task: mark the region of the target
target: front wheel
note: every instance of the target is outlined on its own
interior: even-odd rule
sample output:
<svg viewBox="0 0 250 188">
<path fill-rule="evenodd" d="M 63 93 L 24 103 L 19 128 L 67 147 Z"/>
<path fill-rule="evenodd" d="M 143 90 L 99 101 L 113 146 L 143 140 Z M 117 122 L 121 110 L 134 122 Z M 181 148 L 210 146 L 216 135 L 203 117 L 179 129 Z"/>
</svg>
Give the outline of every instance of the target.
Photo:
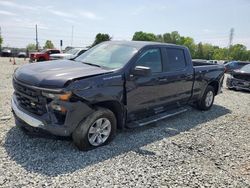
<svg viewBox="0 0 250 188">
<path fill-rule="evenodd" d="M 215 95 L 215 91 L 213 87 L 209 85 L 206 89 L 201 99 L 200 100 L 197 105 L 198 109 L 203 110 L 208 110 L 212 107 L 214 100 Z"/>
<path fill-rule="evenodd" d="M 75 130 L 72 135 L 74 144 L 81 150 L 87 150 L 102 146 L 108 143 L 115 137 L 116 131 L 116 120 L 115 116 L 111 110 L 103 108 L 98 108 L 95 112 L 90 115 L 84 120 L 83 120 Z"/>
</svg>

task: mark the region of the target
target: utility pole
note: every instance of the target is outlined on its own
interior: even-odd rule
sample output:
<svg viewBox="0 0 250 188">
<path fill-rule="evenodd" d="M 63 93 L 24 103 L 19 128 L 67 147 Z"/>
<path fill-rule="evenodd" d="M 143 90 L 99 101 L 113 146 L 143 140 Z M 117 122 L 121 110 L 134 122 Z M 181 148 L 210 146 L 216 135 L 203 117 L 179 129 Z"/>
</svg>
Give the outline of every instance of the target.
<svg viewBox="0 0 250 188">
<path fill-rule="evenodd" d="M 37 23 L 35 29 L 36 27 L 36 50 L 38 50 L 38 36 L 37 27 Z"/>
<path fill-rule="evenodd" d="M 234 28 L 231 28 L 229 38 L 229 49 L 232 45 L 234 34 Z"/>
<path fill-rule="evenodd" d="M 74 30 L 74 26 L 72 26 L 71 39 L 71 46 L 73 46 L 73 36 L 74 32 L 73 34 Z"/>
<path fill-rule="evenodd" d="M 233 40 L 234 34 L 234 28 L 231 28 L 230 31 L 229 40 L 228 53 L 228 59 L 230 58 L 229 55 L 230 57 L 230 52 Z"/>
</svg>

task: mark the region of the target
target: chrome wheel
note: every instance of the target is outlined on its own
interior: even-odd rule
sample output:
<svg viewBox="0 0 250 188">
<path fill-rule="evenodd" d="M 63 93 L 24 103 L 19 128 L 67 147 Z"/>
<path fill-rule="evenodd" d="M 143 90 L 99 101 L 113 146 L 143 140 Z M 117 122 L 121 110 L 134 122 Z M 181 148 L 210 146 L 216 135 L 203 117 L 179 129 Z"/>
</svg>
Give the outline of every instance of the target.
<svg viewBox="0 0 250 188">
<path fill-rule="evenodd" d="M 109 137 L 111 132 L 111 122 L 106 118 L 98 118 L 90 127 L 88 133 L 88 140 L 91 145 L 95 146 L 99 146 L 105 142 Z"/>
<path fill-rule="evenodd" d="M 206 96 L 205 103 L 206 107 L 210 107 L 212 105 L 213 101 L 214 95 L 212 91 L 209 91 Z"/>
</svg>

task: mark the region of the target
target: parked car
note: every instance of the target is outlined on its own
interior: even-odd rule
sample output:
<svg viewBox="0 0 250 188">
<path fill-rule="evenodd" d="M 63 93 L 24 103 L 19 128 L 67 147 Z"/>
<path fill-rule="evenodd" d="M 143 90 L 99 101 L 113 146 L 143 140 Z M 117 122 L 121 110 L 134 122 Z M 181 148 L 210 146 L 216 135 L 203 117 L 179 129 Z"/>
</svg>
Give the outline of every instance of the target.
<svg viewBox="0 0 250 188">
<path fill-rule="evenodd" d="M 195 105 L 202 110 L 208 110 L 212 107 L 215 96 L 220 93 L 224 74 L 224 65 L 205 64 L 197 62 L 193 64 L 187 47 L 160 43 L 132 41 L 109 41 L 97 45 L 73 60 L 64 60 L 49 62 L 25 65 L 17 69 L 13 76 L 13 85 L 15 90 L 11 103 L 17 126 L 29 131 L 42 130 L 55 135 L 64 136 L 72 136 L 74 144 L 81 150 L 86 150 L 107 144 L 114 138 L 117 129 L 129 128 L 146 125 L 181 113 L 186 111 L 189 104 Z"/>
<path fill-rule="evenodd" d="M 65 53 L 53 54 L 50 55 L 50 60 L 66 59 L 72 59 L 80 55 L 88 50 L 87 48 L 74 48 L 70 50 Z"/>
<path fill-rule="evenodd" d="M 216 60 L 208 60 L 209 62 L 214 64 L 218 64 L 218 61 Z"/>
<path fill-rule="evenodd" d="M 248 64 L 237 70 L 232 71 L 228 76 L 226 82 L 226 84 L 229 89 L 246 90 L 250 91 L 250 64 Z"/>
<path fill-rule="evenodd" d="M 56 49 L 44 49 L 44 50 L 40 52 L 30 53 L 30 62 L 39 61 L 46 61 L 50 60 L 50 55 L 52 54 L 56 54 L 61 53 L 61 51 Z"/>
<path fill-rule="evenodd" d="M 12 53 L 10 49 L 3 49 L 1 53 L 1 56 L 4 57 L 11 57 L 12 55 Z"/>
<path fill-rule="evenodd" d="M 17 56 L 19 58 L 26 58 L 27 56 L 26 52 L 19 52 Z"/>
<path fill-rule="evenodd" d="M 191 61 L 196 62 L 200 62 L 201 64 L 201 62 L 205 63 L 218 64 L 218 61 L 216 60 L 210 60 L 198 59 L 194 59 Z"/>
<path fill-rule="evenodd" d="M 226 73 L 230 73 L 234 70 L 240 69 L 241 68 L 246 65 L 250 63 L 250 62 L 235 61 L 230 61 L 232 62 L 229 62 L 224 65 L 226 69 L 225 73 L 226 71 Z"/>
</svg>

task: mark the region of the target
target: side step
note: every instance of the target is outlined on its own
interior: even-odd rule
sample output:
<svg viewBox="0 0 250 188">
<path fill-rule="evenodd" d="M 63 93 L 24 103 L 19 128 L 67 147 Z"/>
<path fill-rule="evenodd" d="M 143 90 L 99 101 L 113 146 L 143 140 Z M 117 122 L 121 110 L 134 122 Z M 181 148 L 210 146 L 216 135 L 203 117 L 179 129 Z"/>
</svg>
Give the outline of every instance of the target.
<svg viewBox="0 0 250 188">
<path fill-rule="evenodd" d="M 156 122 L 160 120 L 164 120 L 163 119 L 178 115 L 179 114 L 186 112 L 189 109 L 187 108 L 177 108 L 179 109 L 170 110 L 153 116 L 145 118 L 141 120 L 135 121 L 132 122 L 127 124 L 127 127 L 130 128 L 140 127 L 146 125 Z"/>
</svg>

